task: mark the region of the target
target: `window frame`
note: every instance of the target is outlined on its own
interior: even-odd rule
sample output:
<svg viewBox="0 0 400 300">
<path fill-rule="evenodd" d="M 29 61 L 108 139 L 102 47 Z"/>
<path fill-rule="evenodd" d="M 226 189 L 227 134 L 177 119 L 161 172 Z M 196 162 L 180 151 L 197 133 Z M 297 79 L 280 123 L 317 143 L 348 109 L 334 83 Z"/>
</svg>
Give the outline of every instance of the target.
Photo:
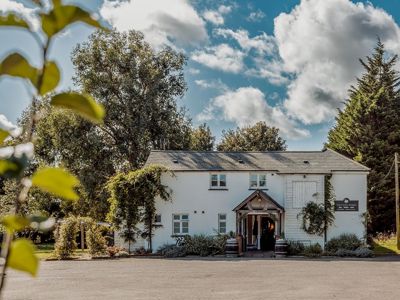
<svg viewBox="0 0 400 300">
<path fill-rule="evenodd" d="M 225 213 L 218 213 L 218 233 L 221 234 L 226 234 L 227 232 L 227 214 Z M 221 223 L 224 223 L 225 224 L 224 228 L 225 226 L 225 231 L 223 232 L 221 232 Z M 224 216 L 224 218 L 221 218 L 221 216 Z"/>
<path fill-rule="evenodd" d="M 189 213 L 173 213 L 172 216 L 172 235 L 175 236 L 189 235 L 190 233 L 190 222 Z M 175 230 L 175 224 L 179 224 L 179 233 L 176 233 Z M 183 227 L 184 229 L 183 223 L 187 223 L 187 232 L 183 232 Z M 179 219 L 175 219 L 175 216 L 179 216 Z M 187 216 L 187 218 L 183 219 L 182 216 Z"/>
<path fill-rule="evenodd" d="M 225 173 L 210 173 L 209 188 L 211 190 L 227 190 L 227 174 Z M 213 185 L 213 181 L 217 183 L 217 185 Z M 216 175 L 216 179 L 214 179 L 215 177 Z M 224 184 L 221 184 L 222 183 Z"/>
<path fill-rule="evenodd" d="M 249 189 L 252 190 L 260 189 L 263 190 L 268 190 L 267 185 L 267 173 L 249 173 Z M 255 181 L 251 178 L 255 176 L 256 176 L 256 181 L 257 185 L 256 186 L 252 186 L 252 182 L 254 182 Z M 262 180 L 260 178 L 260 176 L 264 176 L 265 178 L 266 179 Z M 260 185 L 260 182 L 263 181 L 264 183 L 264 185 Z"/>
<path fill-rule="evenodd" d="M 162 224 L 162 214 L 155 214 L 153 222 L 156 226 L 157 225 Z M 157 221 L 157 217 L 159 217 L 159 221 Z"/>
</svg>

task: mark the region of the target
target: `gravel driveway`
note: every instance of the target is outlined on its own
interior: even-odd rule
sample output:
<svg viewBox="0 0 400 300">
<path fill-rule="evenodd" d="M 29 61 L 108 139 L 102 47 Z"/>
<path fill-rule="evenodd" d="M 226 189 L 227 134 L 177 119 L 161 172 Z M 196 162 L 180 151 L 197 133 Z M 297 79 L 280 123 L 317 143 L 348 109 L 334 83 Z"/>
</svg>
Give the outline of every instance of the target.
<svg viewBox="0 0 400 300">
<path fill-rule="evenodd" d="M 133 259 L 90 261 L 65 261 L 41 262 L 39 277 L 34 280 L 20 272 L 9 272 L 4 299 L 144 299 L 169 299 L 173 300 L 210 299 L 315 299 L 321 300 L 336 299 L 400 299 L 400 259 L 358 260 L 323 260 L 284 259 L 280 260 L 268 259 L 239 259 L 235 260 L 217 259 Z"/>
</svg>

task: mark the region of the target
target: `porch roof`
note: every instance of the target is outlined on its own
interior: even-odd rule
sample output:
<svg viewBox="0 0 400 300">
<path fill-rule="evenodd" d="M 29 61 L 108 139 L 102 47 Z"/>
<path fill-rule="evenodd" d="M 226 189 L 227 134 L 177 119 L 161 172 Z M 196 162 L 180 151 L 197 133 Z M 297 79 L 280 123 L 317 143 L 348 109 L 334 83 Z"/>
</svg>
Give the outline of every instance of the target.
<svg viewBox="0 0 400 300">
<path fill-rule="evenodd" d="M 284 211 L 284 207 L 283 207 L 278 203 L 270 196 L 265 192 L 262 190 L 255 190 L 254 192 L 249 195 L 249 196 L 233 209 L 233 211 L 237 211 L 240 210 L 251 201 L 259 197 L 260 198 L 264 200 L 273 204 L 278 209 Z"/>
</svg>

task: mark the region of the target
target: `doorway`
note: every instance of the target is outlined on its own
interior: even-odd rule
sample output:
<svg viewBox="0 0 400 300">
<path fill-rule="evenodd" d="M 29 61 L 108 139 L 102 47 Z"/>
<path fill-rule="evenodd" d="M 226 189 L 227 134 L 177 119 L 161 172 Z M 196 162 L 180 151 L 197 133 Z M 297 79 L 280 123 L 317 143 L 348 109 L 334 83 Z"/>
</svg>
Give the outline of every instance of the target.
<svg viewBox="0 0 400 300">
<path fill-rule="evenodd" d="M 273 251 L 275 247 L 275 222 L 272 218 L 263 216 L 262 218 L 261 216 L 261 229 L 260 246 L 262 251 Z"/>
</svg>

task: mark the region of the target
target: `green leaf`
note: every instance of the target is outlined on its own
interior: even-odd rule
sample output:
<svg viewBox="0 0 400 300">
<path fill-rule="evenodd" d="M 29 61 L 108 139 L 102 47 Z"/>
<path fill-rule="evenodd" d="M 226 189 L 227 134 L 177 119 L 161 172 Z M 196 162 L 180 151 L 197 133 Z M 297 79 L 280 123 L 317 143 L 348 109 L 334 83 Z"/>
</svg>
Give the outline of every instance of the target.
<svg viewBox="0 0 400 300">
<path fill-rule="evenodd" d="M 24 57 L 18 53 L 13 53 L 8 56 L 1 62 L 0 67 L 0 75 L 6 75 L 19 77 L 26 78 L 30 80 L 34 86 L 36 86 L 38 75 L 38 70 L 30 65 L 28 61 Z"/>
<path fill-rule="evenodd" d="M 7 26 L 20 27 L 28 29 L 30 29 L 30 27 L 28 23 L 15 13 L 8 13 L 8 14 L 0 16 L 0 26 Z"/>
<path fill-rule="evenodd" d="M 40 88 L 40 94 L 43 95 L 50 91 L 55 89 L 57 86 L 60 80 L 60 72 L 58 67 L 56 63 L 52 61 L 46 62 L 44 70 L 43 79 L 42 84 Z"/>
<path fill-rule="evenodd" d="M 79 185 L 79 181 L 76 177 L 72 175 L 67 171 L 63 169 L 59 168 L 49 168 L 38 169 L 33 175 L 32 180 L 32 185 L 37 187 L 45 191 L 60 197 L 71 200 L 75 200 L 79 199 L 79 197 L 74 190 L 74 186 L 75 187 Z"/>
<path fill-rule="evenodd" d="M 83 117 L 93 122 L 98 123 L 102 123 L 105 113 L 104 109 L 102 105 L 97 103 L 91 96 L 87 95 L 80 94 L 75 92 L 70 92 L 68 93 L 64 93 L 56 95 L 51 99 L 51 103 L 53 106 L 57 106 L 69 109 L 71 109 Z"/>
<path fill-rule="evenodd" d="M 3 129 L 0 129 L 0 143 L 1 145 L 4 141 L 10 134 L 9 132 Z"/>
<path fill-rule="evenodd" d="M 22 170 L 21 166 L 16 162 L 8 159 L 0 159 L 0 174 L 2 177 L 9 178 L 17 177 L 21 172 Z"/>
<path fill-rule="evenodd" d="M 42 28 L 43 30 L 49 38 L 56 34 L 62 30 L 67 26 L 75 22 L 84 22 L 95 27 L 102 28 L 99 22 L 92 17 L 88 12 L 76 6 L 70 5 L 58 5 L 60 4 L 54 6 L 52 10 L 51 10 L 46 14 L 41 14 L 42 24 Z"/>
<path fill-rule="evenodd" d="M 6 215 L 1 219 L 1 223 L 10 233 L 21 230 L 28 226 L 30 223 L 30 222 L 27 218 L 17 215 Z"/>
<path fill-rule="evenodd" d="M 24 239 L 19 239 L 12 242 L 11 244 L 9 256 L 7 263 L 8 267 L 31 274 L 32 276 L 36 276 L 38 270 L 39 260 L 35 253 L 35 248 L 33 244 L 30 240 Z"/>
</svg>

